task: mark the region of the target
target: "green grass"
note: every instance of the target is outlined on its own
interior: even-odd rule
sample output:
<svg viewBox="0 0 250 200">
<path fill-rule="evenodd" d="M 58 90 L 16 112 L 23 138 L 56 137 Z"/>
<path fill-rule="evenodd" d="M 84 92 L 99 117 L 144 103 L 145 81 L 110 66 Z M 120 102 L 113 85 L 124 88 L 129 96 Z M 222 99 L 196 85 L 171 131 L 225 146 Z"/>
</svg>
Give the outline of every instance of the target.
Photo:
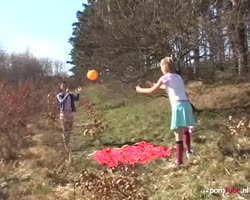
<svg viewBox="0 0 250 200">
<path fill-rule="evenodd" d="M 228 116 L 242 111 L 235 108 L 213 112 L 205 111 L 199 114 L 198 118 L 199 122 L 196 132 L 193 136 L 193 148 L 197 155 L 195 163 L 190 168 L 176 172 L 168 168 L 169 163 L 174 162 L 174 155 L 169 159 L 162 159 L 154 160 L 142 166 L 140 170 L 146 173 L 151 178 L 151 182 L 146 186 L 150 192 L 150 199 L 154 200 L 161 199 L 180 199 L 180 197 L 187 199 L 222 199 L 222 194 L 216 194 L 212 195 L 200 193 L 202 190 L 212 188 L 223 188 L 226 186 L 236 186 L 247 187 L 249 183 L 249 174 L 246 169 L 249 165 L 247 159 L 238 161 L 231 158 L 224 158 L 224 162 L 220 160 L 220 152 L 217 146 L 217 143 L 222 134 L 218 128 L 219 125 L 225 124 Z M 124 145 L 138 142 L 143 140 L 157 145 L 161 145 L 168 147 L 174 144 L 174 134 L 169 130 L 170 122 L 170 107 L 168 101 L 164 98 L 151 98 L 140 96 L 129 99 L 120 106 L 112 108 L 108 108 L 102 105 L 112 104 L 111 101 L 115 102 L 123 101 L 118 95 L 112 99 L 109 99 L 110 91 L 104 90 L 100 91 L 98 87 L 91 87 L 91 95 L 87 98 L 92 102 L 101 102 L 102 106 L 96 104 L 96 107 L 99 111 L 104 113 L 104 119 L 107 123 L 108 127 L 101 137 L 101 143 L 99 144 L 87 137 L 85 141 L 82 145 L 83 151 L 81 155 L 86 155 L 86 152 L 91 153 L 91 151 L 108 147 L 120 147 Z M 81 165 L 94 171 L 105 168 L 92 161 L 88 161 L 87 164 L 83 161 Z M 223 199 L 233 199 L 237 197 L 232 194 Z M 83 120 L 84 114 L 78 112 L 79 120 Z M 103 99 L 97 101 L 98 96 Z M 90 143 L 94 144 L 91 147 Z M 90 99 L 94 97 L 93 101 Z M 84 144 L 87 145 L 85 149 Z"/>
<path fill-rule="evenodd" d="M 51 193 L 52 192 L 52 188 L 50 186 L 43 184 L 40 184 L 36 185 L 32 192 L 33 195 L 45 196 Z"/>
<path fill-rule="evenodd" d="M 31 179 L 32 185 L 32 193 L 33 197 L 43 197 L 42 199 L 52 199 L 51 194 L 58 196 L 62 199 L 70 198 L 59 192 L 55 193 L 56 189 L 61 187 L 64 192 L 69 190 L 70 186 L 66 187 L 67 183 L 72 183 L 74 178 L 84 169 L 95 172 L 108 168 L 100 165 L 87 155 L 96 150 L 111 147 L 120 147 L 126 144 L 133 144 L 140 141 L 146 141 L 158 145 L 162 145 L 167 148 L 175 144 L 174 134 L 170 130 L 170 118 L 171 114 L 168 100 L 162 97 L 152 98 L 140 95 L 128 98 L 121 94 L 103 85 L 93 85 L 85 88 L 81 97 L 81 101 L 89 101 L 95 104 L 96 109 L 103 114 L 102 118 L 107 125 L 107 129 L 98 137 L 88 136 L 84 136 L 83 131 L 82 124 L 94 120 L 87 116 L 81 102 L 78 106 L 75 118 L 74 130 L 75 140 L 75 149 L 73 153 L 74 163 L 68 168 L 64 163 L 60 166 L 56 165 L 63 159 L 60 141 L 60 129 L 46 126 L 40 124 L 34 137 L 38 140 L 34 145 L 36 149 L 42 150 L 32 152 L 35 154 L 32 163 L 37 163 L 32 165 L 33 175 Z M 219 128 L 227 123 L 227 116 L 245 112 L 245 110 L 232 108 L 230 109 L 210 112 L 206 111 L 201 112 L 198 117 L 198 123 L 196 132 L 192 136 L 193 141 L 192 145 L 195 152 L 196 156 L 192 164 L 186 169 L 175 171 L 169 165 L 174 162 L 175 158 L 174 154 L 169 158 L 153 160 L 143 165 L 136 166 L 136 172 L 146 178 L 145 186 L 150 200 L 182 199 L 191 200 L 237 199 L 236 195 L 232 194 L 222 197 L 222 194 L 207 194 L 200 191 L 211 188 L 223 188 L 227 186 L 231 187 L 235 186 L 243 188 L 249 186 L 250 180 L 250 166 L 249 158 L 243 158 L 235 159 L 222 155 L 217 144 L 223 134 Z M 245 139 L 246 142 L 239 144 L 247 148 L 249 138 L 240 136 L 233 138 L 238 145 L 240 139 Z M 53 173 L 60 168 L 63 170 L 58 174 Z M 0 173 L 6 175 L 6 170 L 1 169 Z M 80 195 L 78 199 L 85 199 L 85 197 Z M 16 169 L 22 170 L 22 166 Z"/>
<path fill-rule="evenodd" d="M 145 140 L 153 142 L 162 141 L 166 135 L 171 134 L 167 127 L 169 124 L 169 113 L 167 113 L 167 107 L 161 99 L 157 99 L 152 102 L 143 102 L 140 104 L 135 104 L 129 103 L 125 106 L 115 109 L 111 110 L 105 114 L 105 120 L 107 120 L 109 126 L 105 134 L 111 138 L 115 141 L 120 141 L 123 143 L 128 140 L 131 141 L 136 141 Z"/>
</svg>

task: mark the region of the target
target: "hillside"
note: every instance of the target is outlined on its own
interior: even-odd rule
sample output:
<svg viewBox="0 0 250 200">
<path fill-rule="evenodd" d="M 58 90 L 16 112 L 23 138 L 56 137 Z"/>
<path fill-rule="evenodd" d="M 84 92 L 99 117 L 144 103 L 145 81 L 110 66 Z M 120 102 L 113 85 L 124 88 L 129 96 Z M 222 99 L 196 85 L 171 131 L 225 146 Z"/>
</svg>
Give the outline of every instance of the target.
<svg viewBox="0 0 250 200">
<path fill-rule="evenodd" d="M 170 199 L 197 200 L 205 199 L 212 200 L 222 200 L 250 199 L 250 192 L 246 194 L 220 194 L 217 189 L 226 187 L 245 188 L 249 187 L 250 179 L 249 143 L 250 132 L 249 127 L 250 107 L 250 83 L 207 85 L 195 83 L 188 85 L 188 92 L 191 100 L 197 108 L 201 110 L 198 115 L 198 122 L 196 130 L 192 136 L 195 158 L 183 169 L 176 171 L 169 166 L 174 162 L 174 155 L 168 158 L 153 160 L 143 165 L 121 166 L 116 170 L 111 172 L 104 166 L 99 165 L 89 156 L 93 151 L 108 147 L 112 148 L 133 144 L 140 141 L 146 141 L 158 145 L 162 145 L 167 148 L 174 145 L 173 133 L 169 132 L 170 114 L 168 99 L 161 97 L 148 97 L 136 94 L 132 91 L 128 91 L 124 94 L 123 88 L 114 88 L 107 85 L 91 85 L 84 88 L 81 98 L 77 108 L 75 127 L 75 145 L 72 164 L 68 166 L 61 144 L 59 124 L 47 124 L 42 117 L 38 123 L 28 125 L 33 134 L 30 138 L 31 144 L 28 149 L 24 149 L 20 159 L 8 165 L 1 164 L 0 173 L 0 199 L 21 200 L 50 200 L 98 199 L 98 194 L 93 198 L 94 192 L 110 199 L 106 190 L 112 192 L 121 199 L 139 199 L 162 200 Z M 83 178 L 76 183 L 80 173 L 85 170 L 89 171 L 81 173 Z M 229 115 L 237 121 L 230 123 L 228 119 Z M 243 116 L 243 123 L 237 128 L 238 122 Z M 231 132 L 226 128 L 231 124 Z M 90 173 L 97 173 L 97 177 Z M 92 183 L 94 188 L 89 188 Z M 85 191 L 82 195 L 80 190 Z M 130 186 L 135 189 L 128 189 Z"/>
</svg>

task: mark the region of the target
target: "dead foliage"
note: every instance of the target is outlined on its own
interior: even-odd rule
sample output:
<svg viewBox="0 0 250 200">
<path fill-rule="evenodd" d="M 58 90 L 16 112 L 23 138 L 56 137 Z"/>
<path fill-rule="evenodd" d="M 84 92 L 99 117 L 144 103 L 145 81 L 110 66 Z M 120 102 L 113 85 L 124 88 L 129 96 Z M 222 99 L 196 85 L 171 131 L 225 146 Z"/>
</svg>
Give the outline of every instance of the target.
<svg viewBox="0 0 250 200">
<path fill-rule="evenodd" d="M 78 178 L 76 179 L 75 184 L 80 193 L 90 199 L 97 200 L 146 200 L 148 199 L 145 188 L 142 186 L 146 184 L 145 183 L 142 177 L 135 176 L 135 173 L 125 173 L 127 174 L 117 172 L 111 171 L 105 171 L 97 173 L 92 173 L 86 170 L 83 170 Z"/>
<path fill-rule="evenodd" d="M 43 105 L 46 100 L 46 94 L 50 87 L 46 87 L 40 88 L 39 84 L 33 81 L 20 81 L 18 84 L 5 81 L 0 82 L 0 89 L 1 93 L 0 98 L 0 122 L 1 120 L 0 129 L 0 157 L 5 161 L 12 160 L 18 158 L 19 154 L 19 150 L 27 145 L 27 136 L 32 133 L 28 129 L 28 124 L 36 122 L 36 116 L 37 116 L 45 111 L 45 106 Z"/>
<path fill-rule="evenodd" d="M 88 135 L 96 137 L 98 137 L 106 130 L 107 126 L 107 125 L 104 121 L 101 113 L 97 111 L 93 105 L 91 103 L 87 102 L 83 107 L 85 112 L 87 113 L 87 115 L 91 121 L 90 123 L 84 124 L 82 126 L 84 129 L 84 135 Z"/>
</svg>

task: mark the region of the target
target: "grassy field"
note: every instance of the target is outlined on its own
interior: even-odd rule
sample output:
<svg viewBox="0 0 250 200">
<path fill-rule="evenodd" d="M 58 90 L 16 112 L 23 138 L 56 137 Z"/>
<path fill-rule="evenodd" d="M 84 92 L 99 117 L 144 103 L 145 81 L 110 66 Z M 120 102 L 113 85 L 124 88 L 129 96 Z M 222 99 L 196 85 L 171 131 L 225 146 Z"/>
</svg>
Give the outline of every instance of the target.
<svg viewBox="0 0 250 200">
<path fill-rule="evenodd" d="M 139 180 L 140 184 L 135 184 L 137 194 L 127 190 L 122 192 L 109 186 L 109 191 L 118 192 L 120 199 L 128 199 L 131 192 L 131 199 L 169 200 L 199 200 L 203 199 L 220 200 L 250 199 L 250 170 L 249 153 L 250 149 L 249 130 L 237 130 L 236 135 L 232 136 L 226 127 L 229 125 L 228 118 L 230 114 L 237 119 L 242 116 L 249 117 L 250 113 L 249 107 L 240 108 L 236 107 L 226 108 L 209 111 L 205 109 L 205 103 L 199 104 L 200 99 L 192 97 L 192 101 L 203 109 L 198 115 L 198 122 L 196 131 L 192 134 L 193 148 L 196 156 L 189 162 L 186 168 L 176 171 L 171 168 L 175 155 L 168 158 L 153 160 L 143 165 L 120 167 L 115 171 L 110 172 L 106 166 L 99 165 L 89 156 L 93 151 L 109 147 L 113 148 L 142 141 L 146 141 L 158 145 L 162 145 L 167 148 L 175 144 L 173 133 L 169 130 L 170 122 L 170 106 L 167 98 L 161 97 L 152 97 L 140 96 L 127 91 L 130 96 L 104 85 L 92 85 L 84 89 L 81 99 L 77 106 L 77 112 L 75 118 L 75 146 L 73 154 L 73 163 L 68 165 L 63 150 L 60 137 L 60 128 L 56 125 L 49 125 L 42 119 L 36 124 L 31 124 L 29 128 L 33 133 L 30 147 L 22 152 L 22 157 L 14 163 L 0 167 L 0 182 L 4 189 L 0 190 L 0 199 L 35 199 L 73 199 L 99 199 L 90 196 L 94 195 L 85 188 L 85 194 L 80 194 L 80 186 L 86 184 L 87 178 L 79 183 L 79 187 L 74 187 L 75 181 L 83 170 L 88 170 L 88 174 L 95 173 L 104 181 L 106 185 L 110 184 L 111 179 L 128 177 L 130 182 Z M 225 187 L 235 187 L 243 189 L 248 187 L 249 194 L 223 194 L 211 189 L 219 189 Z M 95 120 L 106 128 L 102 131 L 90 125 Z M 88 109 L 96 113 L 89 114 L 86 109 L 86 102 L 93 103 Z M 211 104 L 213 93 L 207 101 Z M 106 176 L 101 175 L 101 171 L 106 171 Z M 195 90 L 190 88 L 191 94 L 195 94 Z M 220 92 L 216 88 L 212 91 Z M 86 124 L 90 124 L 88 129 Z"/>
</svg>

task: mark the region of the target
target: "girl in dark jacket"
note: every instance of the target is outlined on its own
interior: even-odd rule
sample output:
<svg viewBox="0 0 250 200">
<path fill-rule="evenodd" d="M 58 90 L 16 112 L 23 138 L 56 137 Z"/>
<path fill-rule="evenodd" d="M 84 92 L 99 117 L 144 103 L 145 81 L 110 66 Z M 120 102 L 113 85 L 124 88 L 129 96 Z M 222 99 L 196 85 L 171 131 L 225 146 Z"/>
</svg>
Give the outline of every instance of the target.
<svg viewBox="0 0 250 200">
<path fill-rule="evenodd" d="M 60 84 L 60 88 L 61 92 L 57 94 L 57 100 L 59 101 L 60 115 L 60 119 L 63 131 L 62 137 L 65 150 L 69 153 L 69 162 L 71 159 L 71 154 L 73 139 L 72 131 L 74 119 L 73 112 L 77 111 L 76 110 L 75 105 L 75 101 L 78 101 L 80 96 L 79 93 L 81 91 L 81 87 L 76 90 L 76 95 L 72 93 L 69 92 L 67 81 L 66 83 L 65 81 Z"/>
</svg>

